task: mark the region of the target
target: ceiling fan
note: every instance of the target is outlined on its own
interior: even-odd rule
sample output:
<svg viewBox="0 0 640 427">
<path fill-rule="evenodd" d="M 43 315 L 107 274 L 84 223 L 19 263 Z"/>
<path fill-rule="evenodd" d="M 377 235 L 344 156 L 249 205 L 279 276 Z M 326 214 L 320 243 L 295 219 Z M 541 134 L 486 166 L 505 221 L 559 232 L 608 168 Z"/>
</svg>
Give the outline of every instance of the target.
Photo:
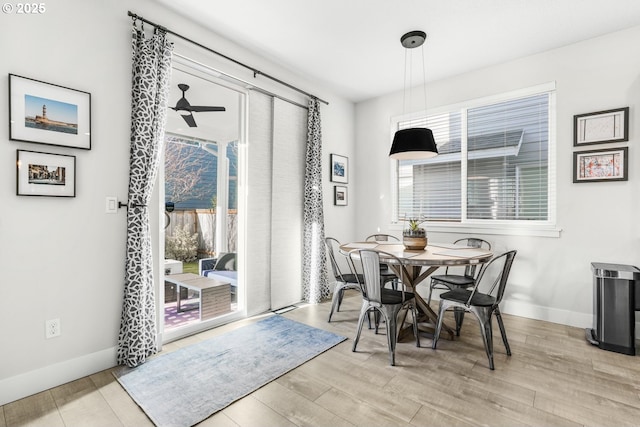
<svg viewBox="0 0 640 427">
<path fill-rule="evenodd" d="M 185 93 L 190 87 L 186 84 L 178 84 L 178 88 L 182 91 L 182 96 L 177 102 L 175 107 L 168 107 L 180 113 L 182 117 L 188 125 L 190 127 L 198 127 L 193 116 L 192 112 L 207 112 L 226 111 L 225 107 L 217 106 L 193 106 L 189 103 L 185 97 Z"/>
</svg>

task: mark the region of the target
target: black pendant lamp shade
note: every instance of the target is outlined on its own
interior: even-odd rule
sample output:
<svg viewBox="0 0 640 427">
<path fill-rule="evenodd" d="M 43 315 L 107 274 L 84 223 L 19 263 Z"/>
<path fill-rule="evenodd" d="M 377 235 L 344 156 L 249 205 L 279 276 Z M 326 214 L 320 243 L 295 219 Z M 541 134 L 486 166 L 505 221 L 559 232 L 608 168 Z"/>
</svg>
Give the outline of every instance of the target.
<svg viewBox="0 0 640 427">
<path fill-rule="evenodd" d="M 399 160 L 418 159 L 425 159 L 433 157 L 438 154 L 436 143 L 431 130 L 427 128 L 410 128 L 401 130 L 395 133 L 389 157 Z"/>
<path fill-rule="evenodd" d="M 432 131 L 427 128 L 410 128 L 397 131 L 395 134 L 389 156 L 394 159 L 398 160 L 419 159 L 427 159 L 436 156 L 438 153 L 436 143 Z M 403 35 L 400 40 L 403 47 L 407 50 L 422 46 L 426 38 L 426 33 L 422 31 L 412 31 Z M 426 107 L 426 78 L 422 85 L 425 89 L 425 109 Z M 407 73 L 406 56 L 405 58 L 405 77 Z M 407 88 L 405 81 L 405 99 L 406 97 Z M 423 75 L 424 73 L 424 57 L 423 59 Z"/>
</svg>

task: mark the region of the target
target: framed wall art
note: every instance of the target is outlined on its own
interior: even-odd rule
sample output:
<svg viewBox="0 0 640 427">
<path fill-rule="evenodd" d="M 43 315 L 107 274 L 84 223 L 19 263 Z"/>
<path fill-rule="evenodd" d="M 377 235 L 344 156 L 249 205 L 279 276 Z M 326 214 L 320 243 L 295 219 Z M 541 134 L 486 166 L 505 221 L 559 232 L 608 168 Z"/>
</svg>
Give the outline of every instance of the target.
<svg viewBox="0 0 640 427">
<path fill-rule="evenodd" d="M 9 109 L 9 138 L 13 140 L 84 149 L 91 149 L 91 97 L 89 93 L 16 75 L 9 74 L 9 92 L 10 96 Z"/>
<path fill-rule="evenodd" d="M 339 206 L 347 206 L 348 202 L 348 195 L 347 191 L 348 191 L 346 186 L 334 186 L 334 205 Z"/>
<path fill-rule="evenodd" d="M 620 142 L 628 141 L 629 137 L 629 107 L 584 114 L 574 116 L 574 146 L 578 146 L 603 143 Z"/>
<path fill-rule="evenodd" d="M 624 181 L 628 180 L 628 147 L 585 151 L 574 152 L 573 165 L 573 183 L 613 181 Z"/>
<path fill-rule="evenodd" d="M 17 150 L 17 172 L 16 176 L 17 188 L 17 195 L 32 196 L 75 197 L 75 183 L 76 179 L 75 168 L 75 156 L 38 152 L 23 150 Z"/>
<path fill-rule="evenodd" d="M 335 154 L 330 154 L 331 163 L 330 167 L 331 173 L 331 181 L 341 183 L 348 183 L 348 159 L 347 157 Z"/>
</svg>

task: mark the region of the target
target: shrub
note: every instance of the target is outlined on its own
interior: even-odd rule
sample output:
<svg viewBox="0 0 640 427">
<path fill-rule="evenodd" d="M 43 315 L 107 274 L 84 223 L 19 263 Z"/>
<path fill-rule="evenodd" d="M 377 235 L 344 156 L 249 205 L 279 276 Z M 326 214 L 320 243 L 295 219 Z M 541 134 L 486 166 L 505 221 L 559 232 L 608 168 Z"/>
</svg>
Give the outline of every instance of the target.
<svg viewBox="0 0 640 427">
<path fill-rule="evenodd" d="M 186 226 L 183 226 L 175 228 L 172 236 L 165 236 L 165 257 L 185 262 L 194 262 L 197 258 L 197 250 L 198 248 L 197 233 L 190 233 Z"/>
</svg>

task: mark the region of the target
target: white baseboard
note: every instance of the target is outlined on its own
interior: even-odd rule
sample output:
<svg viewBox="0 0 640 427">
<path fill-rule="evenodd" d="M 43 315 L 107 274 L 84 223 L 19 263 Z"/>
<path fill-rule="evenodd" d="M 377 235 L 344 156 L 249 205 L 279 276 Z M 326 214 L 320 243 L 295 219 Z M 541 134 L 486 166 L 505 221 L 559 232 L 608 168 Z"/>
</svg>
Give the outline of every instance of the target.
<svg viewBox="0 0 640 427">
<path fill-rule="evenodd" d="M 593 317 L 592 313 L 582 313 L 534 305 L 520 302 L 505 300 L 504 299 L 500 307 L 502 313 L 514 315 L 532 319 L 540 320 L 576 327 L 583 328 L 592 327 Z"/>
<path fill-rule="evenodd" d="M 593 313 L 583 313 L 546 307 L 510 300 L 503 300 L 500 307 L 502 313 L 538 320 L 546 321 L 580 328 L 593 328 Z M 635 338 L 640 340 L 640 321 L 636 315 L 635 330 Z M 438 300 L 437 295 L 432 299 Z"/>
<path fill-rule="evenodd" d="M 81 378 L 112 367 L 116 365 L 116 348 L 114 347 L 77 358 L 65 361 L 8 378 L 0 380 L 0 406 L 5 404 Z"/>
</svg>

